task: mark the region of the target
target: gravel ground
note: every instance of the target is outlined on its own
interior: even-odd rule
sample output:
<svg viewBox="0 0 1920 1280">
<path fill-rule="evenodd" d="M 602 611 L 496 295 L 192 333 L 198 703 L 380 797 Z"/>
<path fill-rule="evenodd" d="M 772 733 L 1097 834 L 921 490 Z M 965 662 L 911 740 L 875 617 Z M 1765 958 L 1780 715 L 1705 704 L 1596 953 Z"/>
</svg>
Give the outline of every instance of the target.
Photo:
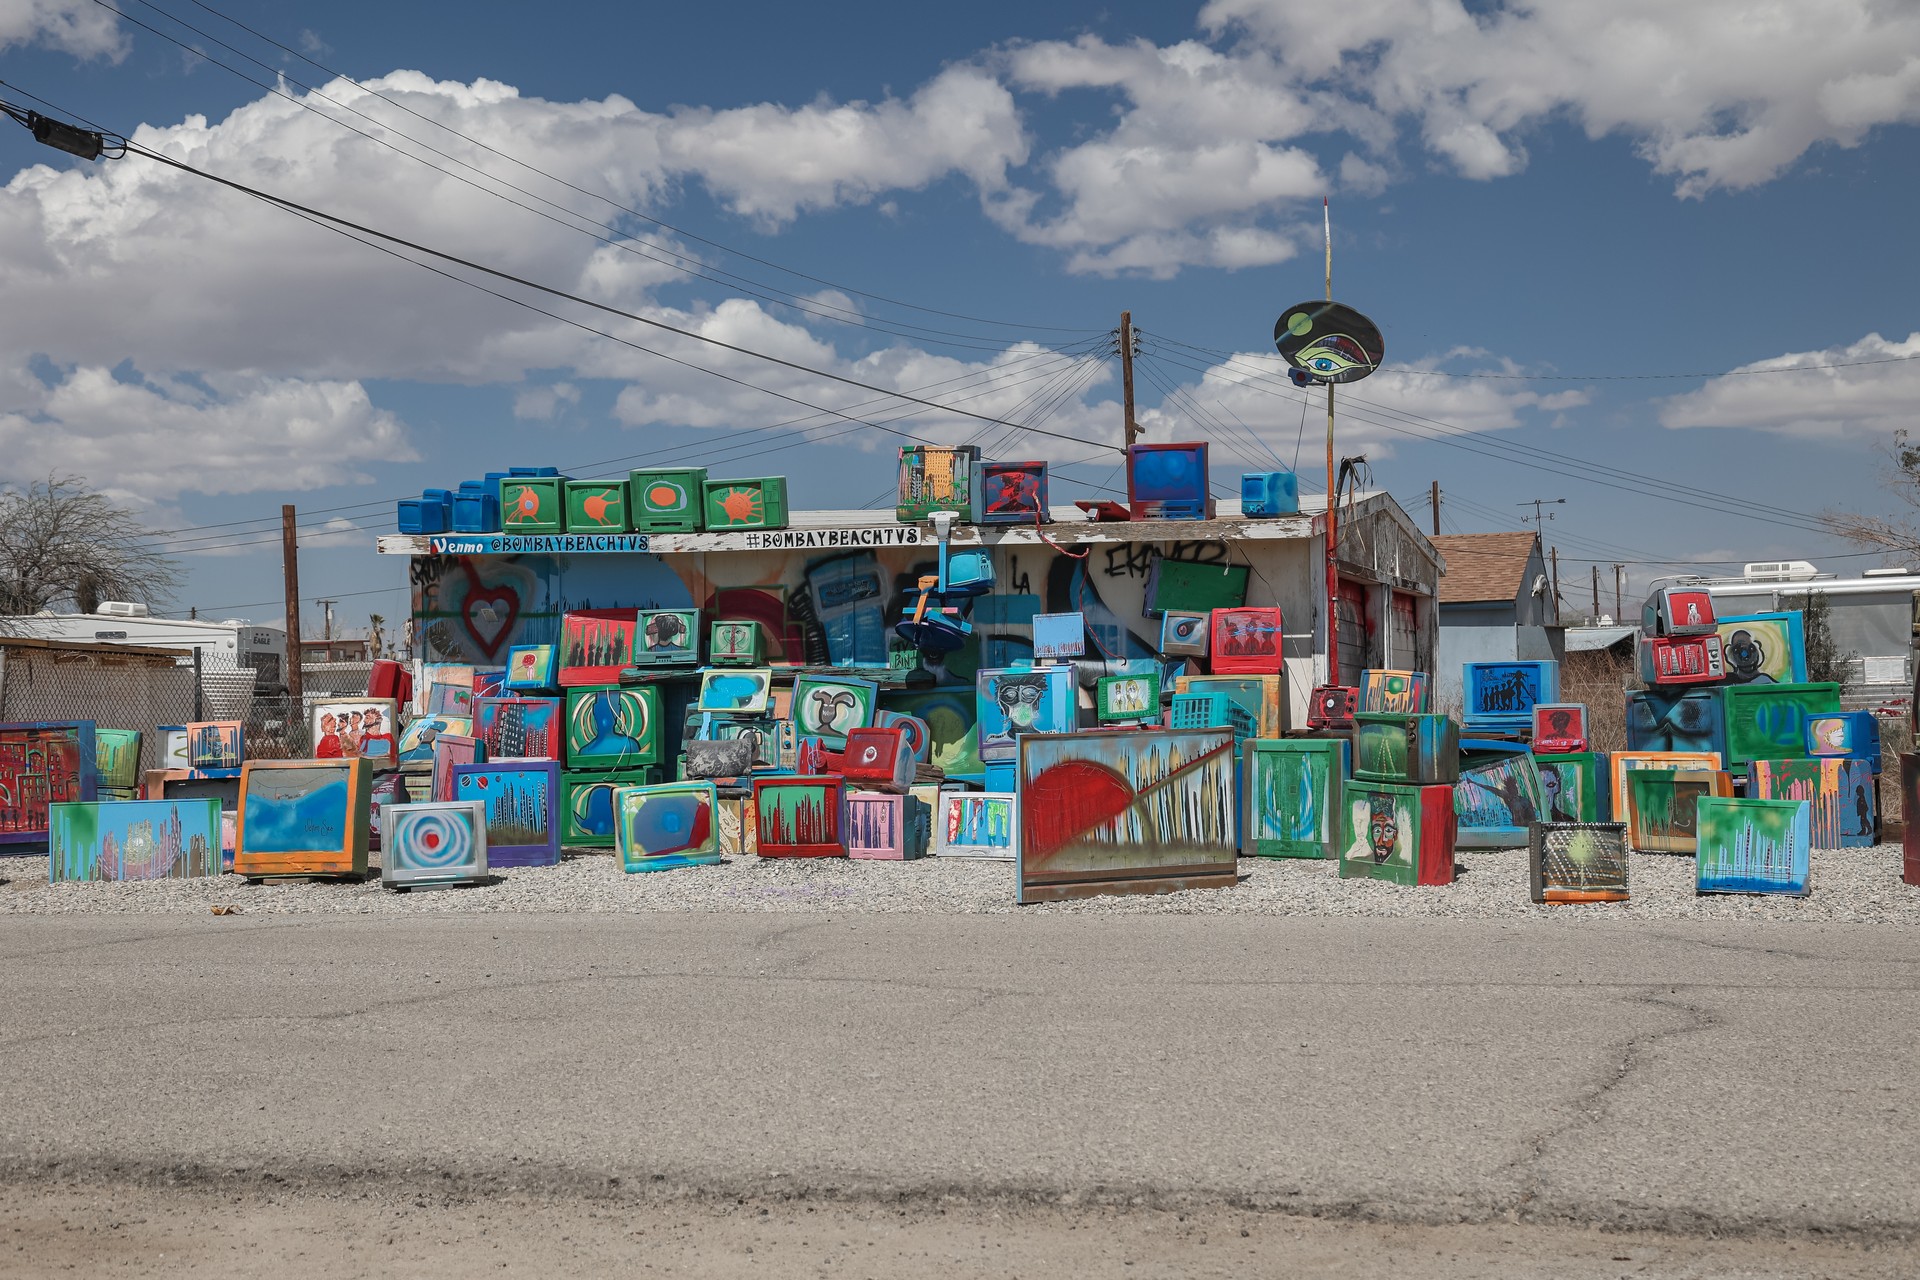
<svg viewBox="0 0 1920 1280">
<path fill-rule="evenodd" d="M 1694 895 L 1691 856 L 1631 855 L 1629 904 L 1539 906 L 1529 902 L 1526 851 L 1460 852 L 1453 886 L 1418 888 L 1338 878 L 1334 862 L 1243 858 L 1238 887 L 1155 896 L 1115 896 L 1021 907 L 1014 904 L 1012 863 L 930 858 L 906 862 L 733 858 L 719 865 L 627 876 L 609 855 L 570 856 L 557 867 L 505 869 L 500 883 L 483 887 L 398 893 L 370 883 L 283 882 L 249 886 L 239 876 L 113 884 L 48 884 L 45 858 L 0 858 L 0 914 L 206 914 L 217 905 L 234 905 L 242 915 L 374 914 L 415 916 L 481 912 L 622 913 L 705 911 L 730 912 L 1233 914 L 1303 917 L 1549 918 L 1571 922 L 1640 918 L 1920 924 L 1920 888 L 1901 884 L 1899 846 L 1813 852 L 1813 893 L 1804 899 L 1769 896 Z"/>
</svg>

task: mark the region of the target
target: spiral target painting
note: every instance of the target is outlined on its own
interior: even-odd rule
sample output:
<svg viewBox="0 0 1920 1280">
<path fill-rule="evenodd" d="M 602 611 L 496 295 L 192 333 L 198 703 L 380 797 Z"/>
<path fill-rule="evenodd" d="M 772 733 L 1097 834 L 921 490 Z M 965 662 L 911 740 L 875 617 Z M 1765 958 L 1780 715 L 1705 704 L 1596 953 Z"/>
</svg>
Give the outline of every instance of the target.
<svg viewBox="0 0 1920 1280">
<path fill-rule="evenodd" d="M 463 867 L 472 861 L 475 845 L 473 828 L 467 816 L 443 810 L 396 813 L 391 836 L 396 857 L 407 869 L 442 870 Z"/>
</svg>

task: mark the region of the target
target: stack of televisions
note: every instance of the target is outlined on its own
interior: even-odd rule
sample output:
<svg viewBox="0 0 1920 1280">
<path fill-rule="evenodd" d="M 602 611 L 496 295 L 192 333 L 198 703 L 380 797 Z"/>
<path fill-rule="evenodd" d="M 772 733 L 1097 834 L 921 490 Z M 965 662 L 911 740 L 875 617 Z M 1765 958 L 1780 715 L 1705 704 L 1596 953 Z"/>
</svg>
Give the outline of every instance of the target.
<svg viewBox="0 0 1920 1280">
<path fill-rule="evenodd" d="M 585 480 L 563 476 L 553 467 L 515 467 L 506 472 L 490 472 L 482 480 L 462 482 L 458 490 L 431 489 L 398 503 L 398 529 L 403 534 L 500 533 L 523 535 L 665 533 L 786 528 L 788 518 L 787 481 L 781 476 L 723 480 L 709 479 L 705 468 L 642 468 L 621 479 Z"/>
</svg>

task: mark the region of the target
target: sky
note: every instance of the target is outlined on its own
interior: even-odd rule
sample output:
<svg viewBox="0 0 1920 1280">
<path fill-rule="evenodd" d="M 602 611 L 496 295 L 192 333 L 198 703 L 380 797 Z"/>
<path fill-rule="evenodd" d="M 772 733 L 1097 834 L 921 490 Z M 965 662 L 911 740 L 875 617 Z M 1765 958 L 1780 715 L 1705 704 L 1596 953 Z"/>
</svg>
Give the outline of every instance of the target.
<svg viewBox="0 0 1920 1280">
<path fill-rule="evenodd" d="M 1894 0 L 1612 0 L 1354 0 L 1338 9 L 1281 0 L 1169 4 L 703 6 L 250 0 L 0 0 L 0 99 L 117 133 L 198 169 L 581 299 L 561 298 L 392 245 L 368 244 L 149 157 L 79 162 L 8 126 L 0 147 L 0 484 L 76 474 L 135 510 L 181 567 L 182 585 L 156 612 L 280 621 L 279 507 L 300 510 L 302 596 L 335 599 L 336 633 L 407 612 L 407 561 L 373 553 L 400 497 L 526 463 L 602 477 L 650 462 L 708 466 L 715 477 L 786 474 L 796 508 L 888 506 L 902 441 L 978 442 L 991 457 L 1048 459 L 1055 501 L 1115 495 L 1122 412 L 1113 331 L 1124 308 L 1139 329 L 1138 414 L 1148 442 L 1208 439 L 1219 493 L 1235 494 L 1240 471 L 1298 467 L 1303 493 L 1324 491 L 1324 405 L 1287 385 L 1271 336 L 1281 311 L 1324 292 L 1322 198 L 1331 203 L 1334 296 L 1378 322 L 1388 351 L 1379 372 L 1339 393 L 1336 444 L 1429 528 L 1429 484 L 1440 483 L 1444 532 L 1520 529 L 1542 498 L 1569 614 L 1589 609 L 1596 566 L 1610 613 L 1615 563 L 1633 594 L 1664 573 L 1737 571 L 1743 561 L 1802 558 L 1843 573 L 1880 563 L 1822 530 L 1822 510 L 1899 514 L 1886 449 L 1920 404 L 1920 262 L 1911 231 L 1920 169 L 1920 7 Z M 849 386 L 900 390 L 998 423 Z"/>
</svg>

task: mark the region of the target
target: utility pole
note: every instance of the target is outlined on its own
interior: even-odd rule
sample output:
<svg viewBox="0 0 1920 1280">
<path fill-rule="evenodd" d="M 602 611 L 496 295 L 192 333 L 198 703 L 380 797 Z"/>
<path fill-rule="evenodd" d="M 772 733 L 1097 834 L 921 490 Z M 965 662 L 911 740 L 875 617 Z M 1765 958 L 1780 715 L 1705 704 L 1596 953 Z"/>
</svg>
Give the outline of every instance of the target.
<svg viewBox="0 0 1920 1280">
<path fill-rule="evenodd" d="M 320 599 L 315 602 L 324 609 L 323 626 L 323 639 L 330 643 L 331 635 L 332 606 L 337 603 L 337 599 Z"/>
<path fill-rule="evenodd" d="M 1135 443 L 1138 431 L 1135 413 L 1133 358 L 1134 341 L 1130 310 L 1121 312 L 1119 335 L 1119 346 L 1123 377 L 1124 427 L 1124 443 L 1129 450 Z"/>
<path fill-rule="evenodd" d="M 1434 536 L 1439 536 L 1441 532 L 1440 513 L 1441 499 L 1439 482 L 1436 480 L 1431 483 L 1430 490 L 1430 497 L 1432 532 Z"/>
<path fill-rule="evenodd" d="M 1625 566 L 1620 563 L 1613 563 L 1615 579 L 1616 609 L 1615 619 L 1617 623 L 1621 623 L 1624 618 L 1622 572 Z"/>
<path fill-rule="evenodd" d="M 1600 581 L 1597 563 L 1592 567 L 1592 615 L 1596 623 L 1601 615 L 1600 610 Z"/>
<path fill-rule="evenodd" d="M 1326 601 L 1328 685 L 1340 684 L 1338 630 L 1337 505 L 1334 432 L 1335 420 L 1335 401 L 1334 384 L 1329 381 L 1326 385 L 1327 428 L 1326 451 Z M 1331 277 L 1332 253 L 1329 200 L 1323 195 L 1323 216 L 1325 259 L 1325 300 L 1332 302 Z"/>
<path fill-rule="evenodd" d="M 289 712 L 283 729 L 291 736 L 296 732 L 295 725 L 304 728 L 304 710 L 301 660 L 296 515 L 295 506 L 288 504 L 282 506 L 283 572 L 285 596 L 285 623 L 287 640 L 286 681 L 289 697 Z"/>
<path fill-rule="evenodd" d="M 1560 597 L 1558 581 L 1557 547 L 1552 549 L 1550 553 L 1551 565 L 1551 587 L 1553 594 L 1553 613 L 1555 626 L 1560 623 Z"/>
</svg>

